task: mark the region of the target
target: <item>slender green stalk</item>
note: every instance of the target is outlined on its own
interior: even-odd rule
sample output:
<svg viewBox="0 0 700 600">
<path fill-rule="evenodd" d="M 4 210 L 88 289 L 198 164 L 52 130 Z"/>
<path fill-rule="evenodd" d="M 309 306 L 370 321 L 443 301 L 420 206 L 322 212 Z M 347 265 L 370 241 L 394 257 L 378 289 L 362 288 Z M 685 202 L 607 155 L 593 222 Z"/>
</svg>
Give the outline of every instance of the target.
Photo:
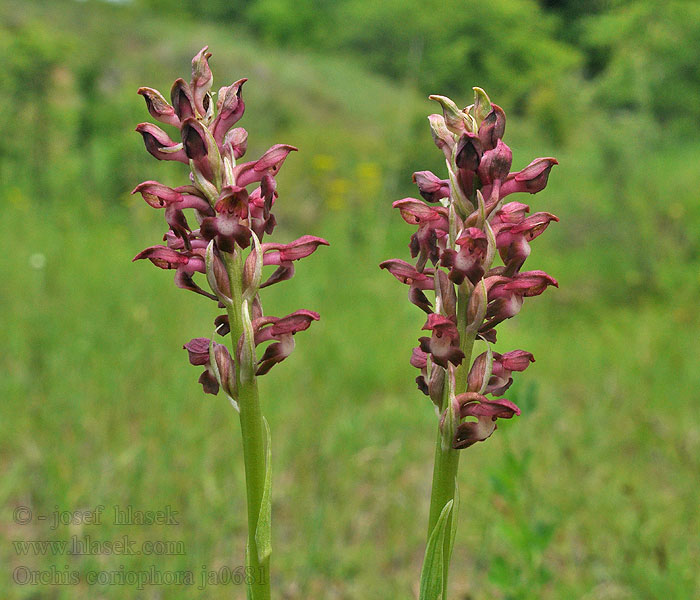
<svg viewBox="0 0 700 600">
<path fill-rule="evenodd" d="M 256 530 L 260 513 L 265 483 L 266 465 L 265 438 L 263 418 L 258 395 L 257 381 L 254 375 L 249 379 L 241 377 L 241 364 L 237 370 L 238 399 L 240 415 L 246 483 L 248 523 L 248 539 L 246 553 L 246 565 L 251 571 L 246 570 L 246 578 L 250 577 L 251 583 L 252 600 L 270 600 L 270 561 L 269 556 L 260 562 L 256 540 Z M 242 253 L 238 251 L 233 255 L 224 256 L 231 286 L 232 306 L 228 307 L 229 322 L 231 329 L 231 340 L 233 356 L 237 355 L 237 344 L 243 333 L 242 310 Z M 245 366 L 254 373 L 255 364 Z"/>
<path fill-rule="evenodd" d="M 438 428 L 435 452 L 428 531 L 428 540 L 437 523 L 442 510 L 449 501 L 455 499 L 460 451 L 452 448 L 452 439 L 445 440 L 443 432 Z M 460 344 L 465 357 L 455 372 L 455 389 L 451 389 L 452 384 L 449 377 L 446 378 L 441 411 L 446 409 L 450 400 L 450 392 L 457 394 L 466 391 L 466 383 L 471 361 L 471 355 L 476 334 L 468 334 L 466 330 L 467 326 L 466 318 L 469 296 L 461 286 L 458 292 L 458 328 L 460 335 Z M 452 539 L 448 534 L 445 538 L 444 554 L 443 593 L 443 600 L 446 600 L 449 567 Z M 447 525 L 448 532 L 453 528 L 452 522 L 458 518 L 456 500 Z"/>
</svg>

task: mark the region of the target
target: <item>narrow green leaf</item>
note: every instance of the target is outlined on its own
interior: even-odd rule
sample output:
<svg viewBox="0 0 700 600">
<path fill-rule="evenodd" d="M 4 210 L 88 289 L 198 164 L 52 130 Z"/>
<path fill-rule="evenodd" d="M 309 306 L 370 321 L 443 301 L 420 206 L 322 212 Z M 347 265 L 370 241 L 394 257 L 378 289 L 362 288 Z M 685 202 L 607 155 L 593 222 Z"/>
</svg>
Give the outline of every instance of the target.
<svg viewBox="0 0 700 600">
<path fill-rule="evenodd" d="M 266 419 L 263 417 L 266 435 L 266 455 L 265 480 L 263 493 L 258 521 L 256 526 L 255 537 L 259 562 L 262 563 L 270 556 L 272 550 L 271 543 L 271 446 L 271 435 L 269 425 Z"/>
<path fill-rule="evenodd" d="M 444 600 L 443 595 L 444 547 L 447 524 L 454 500 L 449 500 L 444 507 L 430 536 L 428 542 L 421 574 L 419 600 Z"/>
<path fill-rule="evenodd" d="M 460 503 L 459 488 L 457 480 L 455 477 L 455 489 L 453 509 L 452 512 L 450 538 L 449 549 L 447 559 L 447 564 L 448 566 L 451 558 L 457 531 L 459 509 Z"/>
</svg>

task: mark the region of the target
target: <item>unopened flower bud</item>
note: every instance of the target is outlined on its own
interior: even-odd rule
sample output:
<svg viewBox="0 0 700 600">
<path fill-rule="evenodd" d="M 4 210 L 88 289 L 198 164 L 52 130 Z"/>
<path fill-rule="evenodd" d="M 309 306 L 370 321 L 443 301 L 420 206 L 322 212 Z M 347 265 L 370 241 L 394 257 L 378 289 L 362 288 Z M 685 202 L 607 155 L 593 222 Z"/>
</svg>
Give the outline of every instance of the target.
<svg viewBox="0 0 700 600">
<path fill-rule="evenodd" d="M 484 153 L 479 166 L 478 172 L 482 185 L 490 184 L 495 181 L 505 181 L 509 173 L 512 162 L 512 153 L 510 149 L 502 140 L 498 140 L 495 148 Z"/>
<path fill-rule="evenodd" d="M 152 117 L 161 122 L 176 127 L 180 128 L 180 121 L 173 108 L 157 90 L 146 87 L 142 87 L 138 89 L 138 93 L 144 97 L 149 113 Z"/>
<path fill-rule="evenodd" d="M 437 101 L 442 106 L 443 110 L 444 123 L 448 130 L 454 134 L 460 136 L 469 130 L 467 123 L 467 115 L 461 110 L 457 106 L 452 100 L 444 96 L 436 95 L 430 95 L 429 99 Z"/>
<path fill-rule="evenodd" d="M 245 154 L 247 147 L 248 133 L 244 128 L 238 127 L 230 130 L 226 135 L 223 144 L 224 150 L 230 149 L 230 151 L 235 160 L 237 160 Z"/>
<path fill-rule="evenodd" d="M 413 173 L 412 180 L 417 186 L 422 197 L 429 202 L 437 202 L 444 198 L 449 198 L 450 192 L 449 181 L 440 179 L 430 171 L 422 171 Z"/>
<path fill-rule="evenodd" d="M 218 372 L 219 378 L 219 382 L 222 388 L 231 398 L 237 398 L 237 388 L 235 370 L 235 365 L 231 357 L 227 348 L 223 344 L 213 343 L 213 349 L 214 357 Z"/>
<path fill-rule="evenodd" d="M 191 91 L 188 84 L 180 77 L 174 83 L 171 89 L 171 101 L 175 112 L 181 122 L 188 118 L 196 118 L 198 115 L 195 106 Z"/>
<path fill-rule="evenodd" d="M 486 285 L 483 278 L 474 288 L 469 300 L 467 310 L 467 331 L 472 333 L 478 330 L 482 323 L 486 315 L 487 310 L 488 298 Z"/>
<path fill-rule="evenodd" d="M 506 117 L 504 111 L 497 104 L 492 104 L 491 110 L 479 127 L 478 134 L 485 152 L 486 151 L 495 148 L 499 140 L 501 140 L 505 132 Z"/>
<path fill-rule="evenodd" d="M 230 86 L 221 88 L 218 93 L 217 108 L 218 113 L 212 125 L 212 132 L 216 141 L 220 143 L 224 140 L 226 134 L 235 123 L 243 116 L 245 109 L 245 104 L 242 97 L 242 86 L 248 80 L 244 78 L 237 81 Z"/>
<path fill-rule="evenodd" d="M 443 151 L 446 159 L 450 161 L 452 156 L 452 152 L 456 142 L 456 136 L 447 128 L 444 117 L 442 115 L 432 114 L 428 118 L 429 120 L 431 131 L 434 142 L 439 149 Z"/>
<path fill-rule="evenodd" d="M 184 149 L 187 156 L 207 180 L 216 184 L 220 183 L 221 173 L 221 157 L 217 146 L 208 128 L 204 126 L 201 122 L 193 118 L 188 118 L 183 121 L 181 132 Z"/>
<path fill-rule="evenodd" d="M 483 154 L 482 145 L 478 137 L 474 133 L 467 132 L 461 136 L 457 145 L 455 157 L 456 166 L 461 170 L 470 171 L 477 171 Z"/>
<path fill-rule="evenodd" d="M 492 105 L 490 99 L 484 90 L 478 87 L 473 87 L 474 95 L 474 103 L 472 107 L 473 112 L 473 116 L 476 122 L 477 126 L 480 126 L 484 119 L 489 115 L 492 110 Z"/>
<path fill-rule="evenodd" d="M 479 355 L 474 361 L 468 375 L 467 390 L 470 392 L 483 393 L 490 375 L 490 366 L 487 354 L 486 352 Z"/>
<path fill-rule="evenodd" d="M 208 93 L 212 86 L 213 77 L 207 60 L 211 57 L 211 53 L 207 51 L 208 47 L 205 46 L 192 60 L 192 77 L 190 87 L 195 108 L 203 118 L 209 111 L 211 107 L 211 100 Z"/>
</svg>

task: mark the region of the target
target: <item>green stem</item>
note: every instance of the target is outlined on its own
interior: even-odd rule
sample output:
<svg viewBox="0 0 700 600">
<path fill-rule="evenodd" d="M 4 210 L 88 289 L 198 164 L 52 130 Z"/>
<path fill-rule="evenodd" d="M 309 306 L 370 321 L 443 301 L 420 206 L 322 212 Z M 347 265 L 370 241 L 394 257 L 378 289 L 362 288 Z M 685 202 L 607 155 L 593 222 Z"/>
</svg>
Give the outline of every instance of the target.
<svg viewBox="0 0 700 600">
<path fill-rule="evenodd" d="M 428 539 L 432 532 L 445 505 L 451 500 L 455 500 L 460 451 L 452 448 L 452 439 L 444 440 L 443 431 L 438 427 L 435 452 L 428 531 Z M 461 286 L 458 290 L 458 328 L 460 335 L 460 346 L 465 356 L 455 373 L 455 395 L 462 393 L 466 390 L 467 381 L 475 335 L 468 335 L 466 331 L 466 318 L 469 296 Z M 452 543 L 451 536 L 447 535 L 445 539 L 444 553 L 443 594 L 443 600 L 447 599 L 447 586 Z M 445 383 L 441 411 L 446 409 L 450 400 L 451 383 L 448 372 Z M 456 511 L 457 507 L 455 502 L 447 524 L 447 531 L 451 531 L 453 520 L 458 518 Z"/>
<path fill-rule="evenodd" d="M 252 583 L 249 589 L 252 593 L 252 600 L 270 600 L 270 561 L 268 556 L 263 562 L 259 560 L 256 539 L 256 530 L 261 507 L 265 483 L 266 464 L 265 431 L 258 393 L 257 381 L 254 375 L 249 380 L 241 378 L 241 365 L 237 365 L 238 402 L 240 409 L 240 415 L 246 483 L 248 523 L 248 537 L 246 567 L 253 568 L 245 573 L 251 576 Z M 241 252 L 238 248 L 235 254 L 224 257 L 230 281 L 232 304 L 228 309 L 233 357 L 237 355 L 237 344 L 243 333 L 242 299 L 242 280 L 243 260 Z M 254 372 L 255 364 L 247 365 L 249 371 Z"/>
</svg>

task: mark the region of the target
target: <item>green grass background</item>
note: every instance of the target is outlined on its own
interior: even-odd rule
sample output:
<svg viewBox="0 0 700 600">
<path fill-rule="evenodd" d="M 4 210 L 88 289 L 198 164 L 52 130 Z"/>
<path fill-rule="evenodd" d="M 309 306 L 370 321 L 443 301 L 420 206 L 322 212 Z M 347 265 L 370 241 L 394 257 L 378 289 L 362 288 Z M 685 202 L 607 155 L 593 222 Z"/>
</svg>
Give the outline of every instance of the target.
<svg viewBox="0 0 700 600">
<path fill-rule="evenodd" d="M 435 421 L 432 406 L 415 388 L 408 360 L 424 318 L 407 300 L 405 288 L 376 266 L 382 259 L 407 258 L 410 229 L 391 208 L 392 200 L 412 194 L 411 172 L 441 166 L 424 117 L 435 110 L 416 81 L 385 79 L 352 58 L 276 49 L 228 27 L 132 15 L 116 6 L 58 2 L 47 5 L 3 3 L 3 128 L 0 352 L 0 598 L 14 599 L 243 598 L 243 586 L 87 586 L 19 585 L 12 580 L 16 568 L 92 571 L 191 570 L 233 568 L 242 562 L 245 540 L 245 492 L 237 415 L 223 397 L 204 396 L 181 347 L 189 338 L 210 335 L 215 312 L 211 303 L 173 287 L 170 274 L 130 259 L 163 235 L 162 215 L 128 194 L 144 178 L 180 185 L 185 169 L 151 160 L 132 127 L 149 116 L 135 90 L 145 84 L 166 91 L 177 76 L 187 76 L 190 57 L 205 43 L 211 46 L 216 87 L 247 75 L 245 125 L 250 135 L 250 157 L 279 141 L 296 145 L 279 178 L 277 240 L 288 241 L 308 232 L 332 243 L 298 265 L 294 279 L 264 291 L 265 311 L 278 316 L 303 307 L 321 312 L 321 321 L 297 337 L 295 353 L 260 381 L 263 406 L 273 433 L 273 587 L 276 598 L 360 599 L 415 598 L 425 540 Z M 506 136 L 519 169 L 536 156 L 558 156 L 547 190 L 523 200 L 562 219 L 534 242 L 528 267 L 553 273 L 561 286 L 527 302 L 520 316 L 500 329 L 497 350 L 528 349 L 537 359 L 507 395 L 523 407 L 523 416 L 502 424 L 494 437 L 463 452 L 460 473 L 462 504 L 450 585 L 451 599 L 690 599 L 700 597 L 698 368 L 700 229 L 698 194 L 700 141 L 694 132 L 667 140 L 654 122 L 571 106 L 564 145 L 546 136 L 546 122 L 512 116 Z M 113 541 L 126 534 L 134 540 L 183 540 L 185 556 L 18 556 L 13 540 L 67 540 L 73 535 Z M 101 505 L 108 511 L 100 526 L 12 522 L 15 506 L 30 506 L 36 515 Z M 109 512 L 114 505 L 179 510 L 179 526 L 114 526 Z"/>
</svg>

